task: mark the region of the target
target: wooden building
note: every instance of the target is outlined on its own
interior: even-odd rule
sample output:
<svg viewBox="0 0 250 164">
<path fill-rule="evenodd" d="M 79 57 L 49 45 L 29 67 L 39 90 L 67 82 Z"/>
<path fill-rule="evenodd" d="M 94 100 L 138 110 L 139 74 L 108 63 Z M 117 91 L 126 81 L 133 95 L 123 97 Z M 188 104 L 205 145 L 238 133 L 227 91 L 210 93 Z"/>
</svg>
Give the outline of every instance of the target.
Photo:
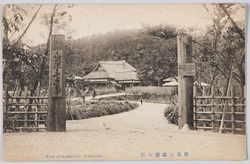
<svg viewBox="0 0 250 164">
<path fill-rule="evenodd" d="M 163 82 L 166 82 L 162 85 L 165 87 L 178 87 L 178 77 L 170 77 L 168 78 L 163 80 Z M 210 85 L 206 83 L 201 81 L 201 87 L 209 87 Z M 199 85 L 199 82 L 195 81 L 194 84 L 195 85 Z"/>
<path fill-rule="evenodd" d="M 140 80 L 138 78 L 137 73 L 135 68 L 130 65 L 124 60 L 120 61 L 100 61 L 96 67 L 92 72 L 85 76 L 83 78 L 91 84 L 95 85 L 96 86 L 103 86 L 107 87 L 112 86 L 121 87 L 124 91 L 126 87 L 133 87 L 134 85 L 138 86 L 140 84 Z"/>
</svg>

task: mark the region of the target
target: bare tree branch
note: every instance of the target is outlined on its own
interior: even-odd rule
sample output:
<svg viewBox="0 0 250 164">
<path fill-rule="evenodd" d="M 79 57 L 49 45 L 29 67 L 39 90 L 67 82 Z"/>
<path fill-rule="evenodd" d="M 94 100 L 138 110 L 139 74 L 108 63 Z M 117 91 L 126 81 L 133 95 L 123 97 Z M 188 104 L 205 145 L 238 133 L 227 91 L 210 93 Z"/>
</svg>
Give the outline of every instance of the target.
<svg viewBox="0 0 250 164">
<path fill-rule="evenodd" d="M 231 69 L 226 61 L 226 57 L 221 53 L 218 51 L 216 51 L 209 47 L 204 45 L 203 44 L 198 42 L 194 40 L 191 41 L 197 44 L 201 45 L 205 47 L 212 52 L 214 52 L 219 58 L 224 66 L 229 70 Z M 239 83 L 240 80 L 238 79 L 241 79 L 240 75 L 236 74 L 238 73 L 233 72 L 233 76 L 235 80 L 236 79 Z"/>
<path fill-rule="evenodd" d="M 54 14 L 55 15 L 57 5 L 55 5 L 51 16 L 50 25 L 50 29 L 47 41 L 46 45 L 45 56 L 48 56 L 49 49 L 50 39 L 50 35 L 52 34 L 53 30 Z"/>
<path fill-rule="evenodd" d="M 32 23 L 36 17 L 42 6 L 42 4 L 41 4 L 38 9 L 37 11 L 28 25 L 22 34 L 18 39 L 14 45 L 17 45 L 20 41 L 29 28 Z"/>
<path fill-rule="evenodd" d="M 38 84 L 41 80 L 42 79 L 46 64 L 46 59 L 43 59 L 40 67 L 40 72 L 37 73 L 37 77 L 33 87 L 31 95 L 32 94 L 34 94 L 37 88 Z M 50 39 L 50 35 L 52 34 L 53 28 L 54 17 L 56 10 L 57 5 L 55 5 L 55 6 L 52 13 L 50 23 L 50 29 L 47 42 L 46 46 L 45 55 L 46 56 L 48 56 L 49 51 Z"/>
<path fill-rule="evenodd" d="M 241 37 L 245 42 L 245 38 L 242 32 L 238 27 L 234 20 L 233 20 L 228 12 L 223 5 L 224 4 L 219 4 L 219 5 L 222 9 L 224 12 L 228 17 L 232 23 L 235 28 L 237 32 Z"/>
</svg>

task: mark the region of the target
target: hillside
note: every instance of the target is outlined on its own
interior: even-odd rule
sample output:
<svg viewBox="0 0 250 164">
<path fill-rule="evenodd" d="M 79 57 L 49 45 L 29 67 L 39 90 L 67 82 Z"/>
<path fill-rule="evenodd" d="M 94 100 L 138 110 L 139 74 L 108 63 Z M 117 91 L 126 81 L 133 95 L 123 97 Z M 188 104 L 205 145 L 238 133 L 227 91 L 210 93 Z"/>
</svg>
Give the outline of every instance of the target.
<svg viewBox="0 0 250 164">
<path fill-rule="evenodd" d="M 87 37 L 82 38 L 72 41 L 68 41 L 66 44 L 66 64 L 67 62 L 66 75 L 71 76 L 75 75 L 79 76 L 83 76 L 87 74 L 92 71 L 99 61 L 116 60 L 126 60 L 130 64 L 137 69 L 140 78 L 143 82 L 144 85 L 161 85 L 162 80 L 167 77 L 175 75 L 177 72 L 177 45 L 175 38 L 165 40 L 155 36 L 149 35 L 141 30 L 142 31 L 134 30 L 128 31 L 116 31 L 101 35 L 94 35 Z"/>
</svg>

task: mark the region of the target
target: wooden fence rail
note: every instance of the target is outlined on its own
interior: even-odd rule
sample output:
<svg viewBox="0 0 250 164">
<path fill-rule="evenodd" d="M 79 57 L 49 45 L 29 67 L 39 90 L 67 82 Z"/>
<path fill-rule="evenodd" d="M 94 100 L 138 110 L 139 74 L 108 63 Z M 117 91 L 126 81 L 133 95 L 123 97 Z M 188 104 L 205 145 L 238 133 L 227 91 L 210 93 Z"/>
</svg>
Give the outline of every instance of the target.
<svg viewBox="0 0 250 164">
<path fill-rule="evenodd" d="M 21 131 L 19 130 L 29 131 L 34 130 L 39 131 L 39 129 L 46 129 L 47 127 L 48 101 L 48 97 L 42 96 L 40 96 L 40 94 L 39 89 L 36 94 L 38 96 L 29 96 L 28 93 L 28 89 L 26 86 L 24 91 L 24 95 L 19 96 L 11 95 L 8 91 L 7 86 L 5 86 L 4 95 L 3 100 L 4 98 L 3 111 L 3 127 L 4 131 L 12 130 L 13 131 Z"/>
<path fill-rule="evenodd" d="M 218 131 L 220 130 L 224 132 L 229 132 L 236 133 L 245 134 L 246 130 L 244 129 L 246 129 L 245 124 L 246 126 L 246 108 L 245 97 L 240 97 L 235 96 L 234 91 L 236 89 L 232 89 L 231 96 L 229 97 L 217 96 L 213 96 L 213 93 L 211 93 L 211 96 L 196 96 L 196 94 L 194 91 L 193 104 L 193 112 L 194 128 L 197 129 L 209 130 Z M 223 125 L 222 129 L 220 129 L 220 125 L 223 120 Z"/>
</svg>

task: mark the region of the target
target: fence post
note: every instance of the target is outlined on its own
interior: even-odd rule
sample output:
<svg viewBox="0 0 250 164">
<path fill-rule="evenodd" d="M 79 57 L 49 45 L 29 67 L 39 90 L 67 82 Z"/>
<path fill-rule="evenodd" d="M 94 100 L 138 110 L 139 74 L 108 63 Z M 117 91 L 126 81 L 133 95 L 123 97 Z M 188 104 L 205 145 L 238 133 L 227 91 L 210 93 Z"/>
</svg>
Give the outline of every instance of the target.
<svg viewBox="0 0 250 164">
<path fill-rule="evenodd" d="M 28 124 L 28 109 L 29 105 L 28 107 L 29 99 L 27 98 L 28 96 L 28 88 L 29 87 L 25 86 L 24 96 L 25 98 L 25 119 L 24 126 L 24 130 L 27 130 Z"/>
<path fill-rule="evenodd" d="M 22 91 L 23 93 L 21 86 L 20 87 L 19 85 L 18 90 L 17 96 L 22 96 Z M 16 103 L 19 104 L 20 104 L 20 100 L 22 99 L 16 99 Z M 16 110 L 20 111 L 20 106 L 18 104 L 17 108 L 19 108 Z"/>
<path fill-rule="evenodd" d="M 243 96 L 246 97 L 246 86 L 244 84 Z"/>
<path fill-rule="evenodd" d="M 204 98 L 206 94 L 205 93 L 205 88 L 206 87 L 202 86 L 202 97 Z M 206 121 L 203 120 L 203 129 L 205 132 L 206 126 Z M 205 105 L 206 101 L 206 99 L 203 99 L 203 105 Z M 206 111 L 206 107 L 204 107 L 203 110 L 204 113 Z M 204 118 L 205 120 L 205 117 Z"/>
<path fill-rule="evenodd" d="M 244 89 L 243 94 L 244 97 L 242 105 L 243 103 L 244 105 L 243 110 L 245 114 L 244 115 L 244 122 L 245 120 L 244 128 L 244 132 L 246 135 L 246 85 L 244 85 Z"/>
<path fill-rule="evenodd" d="M 3 121 L 5 121 L 4 124 L 5 126 L 7 122 L 6 122 L 8 117 L 6 116 L 8 116 L 7 111 L 8 113 L 8 87 L 9 86 L 5 85 L 4 92 L 4 104 L 3 117 Z M 4 126 L 4 130 L 7 130 L 5 128 Z"/>
<path fill-rule="evenodd" d="M 35 125 L 37 129 L 35 130 L 39 131 L 38 126 L 39 128 L 39 121 L 38 123 L 39 117 L 38 113 L 40 106 L 39 108 L 40 100 L 39 98 L 40 94 L 40 83 L 38 83 L 37 92 L 37 104 L 35 114 Z"/>
<path fill-rule="evenodd" d="M 197 129 L 197 120 L 196 105 L 196 88 L 197 90 L 196 86 L 194 86 L 193 91 L 193 117 L 194 125 L 194 129 Z"/>
<path fill-rule="evenodd" d="M 224 125 L 224 121 L 226 112 L 227 104 L 228 106 L 228 101 L 227 97 L 230 87 L 232 77 L 234 68 L 234 60 L 231 66 L 230 74 L 228 79 L 227 86 L 225 91 L 225 95 L 224 95 L 225 97 L 224 102 L 225 104 L 223 110 L 221 122 L 220 127 L 219 133 L 222 133 Z"/>
<path fill-rule="evenodd" d="M 186 123 L 188 125 L 191 130 L 193 127 L 193 77 L 191 77 L 195 75 L 189 75 L 189 73 L 193 73 L 194 71 L 192 65 L 191 67 L 192 61 L 192 37 L 185 34 L 180 34 L 177 36 L 178 50 L 178 100 L 179 112 L 178 125 L 180 130 Z"/>
<path fill-rule="evenodd" d="M 214 93 L 213 86 L 211 86 L 211 96 L 212 110 L 212 117 L 211 115 L 212 121 L 212 130 L 216 129 L 215 128 L 215 124 L 214 126 L 215 121 L 215 117 L 214 119 L 215 114 L 214 111 L 215 113 L 214 107 L 215 109 L 214 104 Z"/>
<path fill-rule="evenodd" d="M 202 97 L 205 97 L 206 95 L 206 91 L 205 93 L 206 90 L 204 86 L 202 86 Z"/>
<path fill-rule="evenodd" d="M 48 106 L 49 104 L 48 115 L 48 126 L 47 130 L 50 131 L 66 131 L 66 111 L 65 90 L 65 80 L 64 73 L 65 69 L 64 56 L 64 42 L 65 36 L 63 35 L 51 35 L 50 42 L 50 63 L 49 84 L 49 101 Z"/>
<path fill-rule="evenodd" d="M 232 86 L 231 89 L 232 105 L 232 108 L 231 113 L 232 111 L 231 115 L 232 127 L 232 133 L 235 134 L 235 86 Z"/>
</svg>

